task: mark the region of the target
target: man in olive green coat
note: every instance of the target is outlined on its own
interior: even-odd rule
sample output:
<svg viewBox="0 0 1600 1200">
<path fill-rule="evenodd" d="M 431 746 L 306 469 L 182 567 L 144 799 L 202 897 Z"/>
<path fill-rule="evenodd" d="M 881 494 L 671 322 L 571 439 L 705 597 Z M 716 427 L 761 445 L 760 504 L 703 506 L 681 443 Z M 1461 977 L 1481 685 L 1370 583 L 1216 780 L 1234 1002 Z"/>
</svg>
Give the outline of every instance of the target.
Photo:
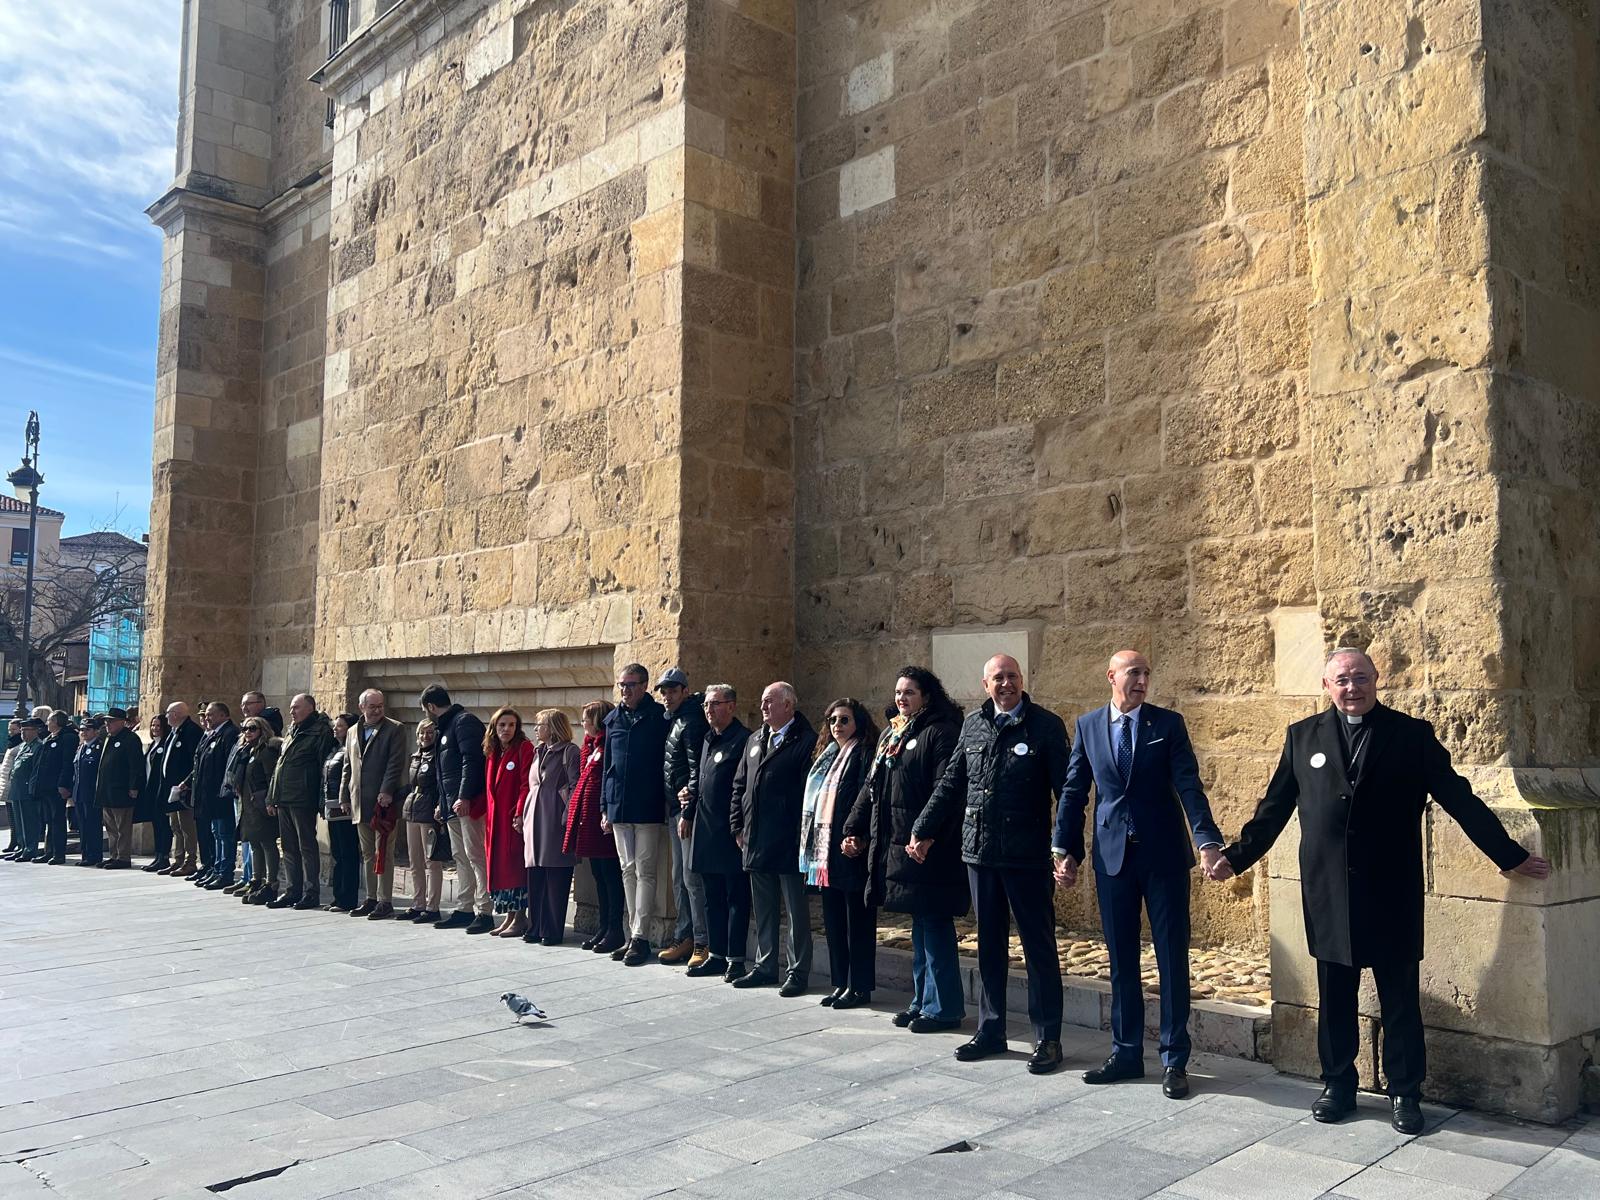
<svg viewBox="0 0 1600 1200">
<path fill-rule="evenodd" d="M 320 908 L 320 857 L 315 826 L 322 799 L 322 767 L 337 745 L 329 718 L 318 710 L 315 700 L 308 694 L 296 695 L 290 705 L 291 724 L 270 784 L 267 801 L 267 813 L 278 818 L 285 890 L 266 907 L 311 910 Z"/>
<path fill-rule="evenodd" d="M 101 864 L 104 869 L 125 869 L 131 867 L 132 815 L 145 775 L 144 747 L 135 732 L 128 727 L 126 711 L 113 707 L 104 714 L 106 743 L 102 753 L 96 784 L 96 801 L 101 810 L 108 837 L 108 856 Z"/>
</svg>

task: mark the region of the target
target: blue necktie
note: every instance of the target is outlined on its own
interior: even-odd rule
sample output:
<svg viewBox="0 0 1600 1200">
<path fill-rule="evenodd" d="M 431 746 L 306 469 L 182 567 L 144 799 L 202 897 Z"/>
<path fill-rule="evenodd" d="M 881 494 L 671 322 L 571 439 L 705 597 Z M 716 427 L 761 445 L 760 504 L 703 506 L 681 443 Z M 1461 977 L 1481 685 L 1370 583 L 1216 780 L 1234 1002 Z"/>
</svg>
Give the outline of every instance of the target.
<svg viewBox="0 0 1600 1200">
<path fill-rule="evenodd" d="M 1117 768 L 1125 788 L 1129 780 L 1133 751 L 1132 720 L 1124 716 L 1121 720 L 1116 759 Z"/>
<path fill-rule="evenodd" d="M 993 720 L 997 731 L 1003 731 L 1011 720 L 1011 714 L 1004 712 L 998 712 Z"/>
</svg>

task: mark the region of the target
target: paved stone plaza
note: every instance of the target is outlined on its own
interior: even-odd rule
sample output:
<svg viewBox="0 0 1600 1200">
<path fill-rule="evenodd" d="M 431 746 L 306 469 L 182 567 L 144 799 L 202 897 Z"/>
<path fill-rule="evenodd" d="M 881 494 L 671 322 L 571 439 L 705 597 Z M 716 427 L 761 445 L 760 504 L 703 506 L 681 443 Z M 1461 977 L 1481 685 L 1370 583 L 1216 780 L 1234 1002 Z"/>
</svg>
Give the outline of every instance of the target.
<svg viewBox="0 0 1600 1200">
<path fill-rule="evenodd" d="M 1315 1086 L 1242 1061 L 1202 1056 L 1192 1064 L 1195 1095 L 1183 1103 L 1163 1099 L 1156 1079 L 1091 1090 L 1078 1075 L 1106 1051 L 1106 1034 L 1070 1027 L 1064 1042 L 1070 1069 L 1038 1080 L 1024 1073 L 1020 1056 L 963 1067 L 950 1057 L 957 1035 L 918 1037 L 891 1027 L 887 1010 L 832 1015 L 815 1001 L 733 989 L 657 966 L 629 970 L 571 947 L 544 948 L 320 913 L 268 912 L 147 875 L 0 864 L 0 1027 L 6 1068 L 0 1081 L 0 1196 L 168 1200 L 348 1197 L 760 1197 L 1219 1197 L 1467 1200 L 1494 1194 L 1536 1200 L 1600 1197 L 1600 1123 L 1547 1128 L 1428 1106 L 1429 1132 L 1414 1140 L 1392 1132 L 1382 1100 L 1365 1097 L 1360 1118 L 1330 1129 L 1308 1119 Z M 547 1024 L 516 1028 L 497 997 L 509 988 L 530 996 L 551 1014 Z"/>
</svg>

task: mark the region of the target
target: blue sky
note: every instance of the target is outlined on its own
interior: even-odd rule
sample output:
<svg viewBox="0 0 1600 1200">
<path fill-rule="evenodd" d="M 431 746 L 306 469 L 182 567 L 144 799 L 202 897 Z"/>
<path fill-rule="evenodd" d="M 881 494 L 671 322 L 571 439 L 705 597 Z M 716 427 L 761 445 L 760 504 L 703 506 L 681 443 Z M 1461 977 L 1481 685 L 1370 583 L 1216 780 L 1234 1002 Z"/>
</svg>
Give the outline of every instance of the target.
<svg viewBox="0 0 1600 1200">
<path fill-rule="evenodd" d="M 181 0 L 0 0 L 0 379 L 0 476 L 20 461 L 26 412 L 36 408 L 41 418 L 42 503 L 66 512 L 68 534 L 109 526 L 134 535 L 148 529 L 154 374 L 162 239 L 142 211 L 172 183 Z"/>
</svg>

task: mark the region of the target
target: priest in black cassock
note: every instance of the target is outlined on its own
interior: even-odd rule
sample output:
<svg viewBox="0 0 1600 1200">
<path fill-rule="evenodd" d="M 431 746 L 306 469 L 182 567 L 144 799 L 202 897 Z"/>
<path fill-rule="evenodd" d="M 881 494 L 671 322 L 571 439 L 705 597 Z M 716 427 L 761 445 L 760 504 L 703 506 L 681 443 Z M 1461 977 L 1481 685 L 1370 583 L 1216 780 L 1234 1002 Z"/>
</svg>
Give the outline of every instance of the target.
<svg viewBox="0 0 1600 1200">
<path fill-rule="evenodd" d="M 1396 1130 L 1409 1134 L 1421 1131 L 1420 1095 L 1425 1072 L 1425 1046 L 1419 994 L 1419 965 L 1423 952 L 1423 811 L 1430 795 L 1502 872 L 1543 879 L 1551 872 L 1548 861 L 1521 848 L 1457 772 L 1429 723 L 1377 703 L 1378 670 L 1362 650 L 1340 648 L 1327 660 L 1322 681 L 1333 706 L 1289 727 L 1280 761 L 1256 813 L 1208 875 L 1217 881 L 1248 869 L 1267 852 L 1297 808 L 1301 820 L 1300 869 L 1308 949 L 1317 962 L 1319 997 L 1318 1045 L 1325 1088 L 1311 1110 L 1317 1121 L 1333 1122 L 1354 1111 L 1357 1086 L 1358 1018 L 1357 996 L 1362 968 L 1372 970 L 1378 993 L 1383 1027 L 1382 1055 Z"/>
</svg>

